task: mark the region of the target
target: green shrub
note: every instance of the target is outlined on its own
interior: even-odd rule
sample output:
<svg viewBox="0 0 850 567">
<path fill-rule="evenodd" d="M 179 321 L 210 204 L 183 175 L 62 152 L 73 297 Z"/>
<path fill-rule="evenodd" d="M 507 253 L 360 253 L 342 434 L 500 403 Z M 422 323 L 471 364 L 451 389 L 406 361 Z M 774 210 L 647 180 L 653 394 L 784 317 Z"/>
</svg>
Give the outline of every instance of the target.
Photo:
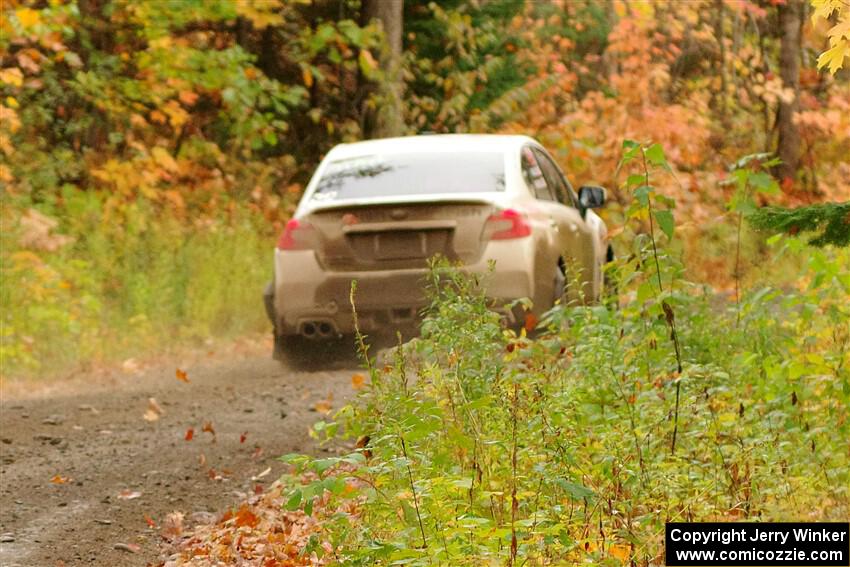
<svg viewBox="0 0 850 567">
<path fill-rule="evenodd" d="M 560 306 L 549 313 L 535 339 L 502 329 L 475 280 L 442 266 L 434 268 L 429 309 L 419 338 L 398 348 L 388 366 L 372 368 L 371 383 L 351 406 L 341 410 L 334 422 L 318 424 L 318 432 L 333 436 L 341 425 L 351 437 L 369 436 L 367 462 L 359 454 L 345 459 L 357 467 L 366 501 L 357 522 L 341 518 L 331 529 L 341 559 L 356 564 L 431 564 L 474 565 L 529 561 L 618 563 L 627 556 L 642 565 L 659 562 L 665 520 L 843 520 L 850 512 L 850 458 L 847 453 L 850 407 L 850 328 L 846 300 L 850 284 L 846 253 L 810 250 L 809 288 L 797 294 L 763 287 L 745 295 L 738 310 L 682 282 L 668 297 L 682 349 L 682 372 L 678 372 L 668 324 L 648 301 L 630 300 L 615 311 L 599 306 Z M 318 485 L 293 490 L 295 507 L 350 473 L 334 471 L 335 460 L 295 460 L 301 467 L 321 463 Z M 681 384 L 677 442 L 672 452 L 676 384 Z"/>
<path fill-rule="evenodd" d="M 674 236 L 673 202 L 652 187 L 650 174 L 667 166 L 661 147 L 624 143 L 624 165 L 632 161 L 642 169 L 627 178 L 635 199 L 625 212 L 630 226 L 638 225 L 627 251 L 609 268 L 622 295 L 618 307 L 558 305 L 544 316 L 533 339 L 525 331 L 503 330 L 485 295 L 486 282 L 438 262 L 430 271 L 430 302 L 420 338 L 399 346 L 384 367 L 367 358 L 371 382 L 353 404 L 315 427 L 317 435 L 359 438 L 359 451 L 341 459 L 284 458 L 301 474 L 305 468 L 318 475 L 315 483 L 293 487 L 288 507 L 311 506 L 315 497 L 326 493 L 351 498 L 341 486 L 360 485 L 363 505 L 355 519 L 342 515 L 327 526 L 336 558 L 348 564 L 473 565 L 661 563 L 664 525 L 666 521 L 793 520 L 842 520 L 850 514 L 850 301 L 850 255 L 847 250 L 809 248 L 799 239 L 771 240 L 775 257 L 806 254 L 809 258 L 795 285 L 781 289 L 763 286 L 744 291 L 732 302 L 684 278 L 685 268 L 667 251 Z"/>
</svg>

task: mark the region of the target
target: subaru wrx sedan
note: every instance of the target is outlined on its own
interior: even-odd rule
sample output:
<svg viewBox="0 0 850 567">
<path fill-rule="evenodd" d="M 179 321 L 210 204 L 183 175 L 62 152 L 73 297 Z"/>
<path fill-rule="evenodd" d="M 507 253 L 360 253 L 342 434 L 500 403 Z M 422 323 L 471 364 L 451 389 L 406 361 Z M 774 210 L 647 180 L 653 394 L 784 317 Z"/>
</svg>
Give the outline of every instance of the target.
<svg viewBox="0 0 850 567">
<path fill-rule="evenodd" d="M 612 258 L 605 223 L 591 210 L 604 204 L 604 189 L 585 185 L 576 194 L 562 171 L 542 146 L 529 137 L 500 135 L 427 135 L 338 145 L 327 154 L 309 183 L 295 213 L 280 236 L 274 255 L 274 278 L 265 293 L 266 308 L 274 326 L 276 358 L 285 358 L 355 331 L 349 298 L 352 280 L 357 280 L 356 306 L 361 332 L 376 334 L 414 323 L 425 302 L 423 284 L 429 258 L 438 255 L 462 264 L 467 272 L 486 273 L 492 260 L 496 270 L 486 281 L 488 295 L 497 306 L 528 297 L 537 316 L 560 299 L 595 301 L 603 295 L 603 265 Z"/>
</svg>

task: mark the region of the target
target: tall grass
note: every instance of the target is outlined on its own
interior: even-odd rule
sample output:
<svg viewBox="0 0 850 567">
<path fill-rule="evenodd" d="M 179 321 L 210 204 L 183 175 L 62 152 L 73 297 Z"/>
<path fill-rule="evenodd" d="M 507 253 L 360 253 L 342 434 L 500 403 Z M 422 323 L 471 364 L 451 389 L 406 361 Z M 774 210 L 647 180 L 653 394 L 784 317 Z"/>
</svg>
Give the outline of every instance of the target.
<svg viewBox="0 0 850 567">
<path fill-rule="evenodd" d="M 210 337 L 234 336 L 267 328 L 260 298 L 263 285 L 270 275 L 273 238 L 260 216 L 236 206 L 223 218 L 189 219 L 141 200 L 117 211 L 96 193 L 73 192 L 48 212 L 63 220 L 57 229 L 75 241 L 54 251 L 21 248 L 18 243 L 22 228 L 13 219 L 5 218 L 2 240 L 0 307 L 2 311 L 2 372 L 3 376 L 48 375 L 73 367 L 166 350 L 174 345 L 198 343 Z"/>
</svg>

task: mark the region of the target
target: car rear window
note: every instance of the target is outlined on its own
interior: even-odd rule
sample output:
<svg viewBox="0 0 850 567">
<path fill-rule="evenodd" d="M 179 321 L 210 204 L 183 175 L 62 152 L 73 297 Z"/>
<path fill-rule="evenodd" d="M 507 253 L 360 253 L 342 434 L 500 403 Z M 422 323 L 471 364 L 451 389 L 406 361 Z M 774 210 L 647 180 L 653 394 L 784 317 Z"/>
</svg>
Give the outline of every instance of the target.
<svg viewBox="0 0 850 567">
<path fill-rule="evenodd" d="M 343 200 L 384 196 L 395 196 L 449 193 L 469 193 L 503 191 L 505 187 L 504 154 L 497 152 L 433 152 L 427 153 L 394 154 L 361 156 L 331 162 L 326 168 L 313 195 L 313 200 Z"/>
</svg>

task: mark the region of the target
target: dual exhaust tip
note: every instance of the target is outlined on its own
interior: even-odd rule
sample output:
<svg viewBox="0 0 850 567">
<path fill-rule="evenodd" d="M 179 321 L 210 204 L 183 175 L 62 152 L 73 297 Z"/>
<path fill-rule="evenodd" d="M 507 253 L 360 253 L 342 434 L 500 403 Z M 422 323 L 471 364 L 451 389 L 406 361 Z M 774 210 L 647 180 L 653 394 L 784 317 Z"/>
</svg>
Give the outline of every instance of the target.
<svg viewBox="0 0 850 567">
<path fill-rule="evenodd" d="M 301 324 L 300 331 L 300 335 L 308 339 L 326 339 L 336 337 L 338 333 L 334 324 L 329 321 L 308 321 Z"/>
</svg>

